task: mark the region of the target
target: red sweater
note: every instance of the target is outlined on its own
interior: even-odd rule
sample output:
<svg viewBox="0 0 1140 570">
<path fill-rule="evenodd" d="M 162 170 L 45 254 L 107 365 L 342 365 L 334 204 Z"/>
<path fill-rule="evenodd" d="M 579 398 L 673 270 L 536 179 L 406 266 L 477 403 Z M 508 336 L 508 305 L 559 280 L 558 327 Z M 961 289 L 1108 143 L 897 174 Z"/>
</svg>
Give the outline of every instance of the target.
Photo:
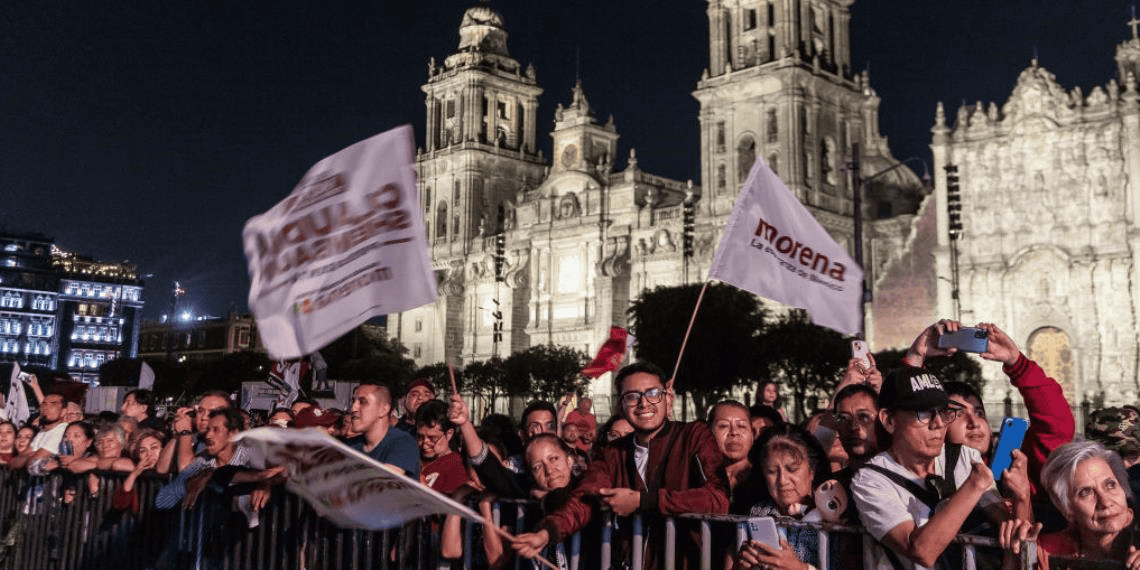
<svg viewBox="0 0 1140 570">
<path fill-rule="evenodd" d="M 581 482 L 561 508 L 547 515 L 540 526 L 550 532 L 550 544 L 555 543 L 583 528 L 591 520 L 598 491 L 603 488 L 629 488 L 641 492 L 639 512 L 643 517 L 648 534 L 645 568 L 654 568 L 664 546 L 664 517 L 687 513 L 725 514 L 728 510 L 727 479 L 723 464 L 724 459 L 709 428 L 702 422 L 682 423 L 670 421 L 650 440 L 646 476 L 649 481 L 643 481 L 635 466 L 632 434 L 606 445 L 599 456 L 590 465 Z M 700 551 L 686 544 L 679 531 L 677 544 L 687 557 Z"/>
<path fill-rule="evenodd" d="M 1035 489 L 1039 486 L 1039 476 L 1048 454 L 1061 445 L 1072 441 L 1075 433 L 1075 421 L 1070 407 L 1058 382 L 1047 376 L 1038 364 L 1021 354 L 1013 366 L 1003 366 L 1003 370 L 1009 377 L 1012 385 L 1018 389 L 1024 401 L 1029 417 L 1030 424 L 1020 449 L 1028 456 L 1028 475 Z"/>
</svg>

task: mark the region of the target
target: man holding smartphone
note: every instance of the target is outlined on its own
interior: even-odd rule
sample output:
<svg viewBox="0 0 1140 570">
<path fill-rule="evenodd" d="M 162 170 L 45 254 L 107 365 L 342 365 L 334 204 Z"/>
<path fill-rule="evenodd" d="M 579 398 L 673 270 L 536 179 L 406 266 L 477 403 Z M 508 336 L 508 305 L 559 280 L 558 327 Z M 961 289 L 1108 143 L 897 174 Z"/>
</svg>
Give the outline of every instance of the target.
<svg viewBox="0 0 1140 570">
<path fill-rule="evenodd" d="M 978 323 L 977 328 L 988 332 L 988 346 L 986 351 L 979 354 L 984 359 L 1002 363 L 1004 372 L 1023 398 L 1030 424 L 1021 447 L 1028 459 L 1027 471 L 1031 485 L 1037 489 L 1041 469 L 1050 453 L 1059 446 L 1072 440 L 1075 433 L 1075 422 L 1069 405 L 1058 382 L 1047 376 L 1038 364 L 1025 356 L 1011 338 L 993 323 Z M 957 349 L 937 349 L 937 338 L 941 333 L 959 331 L 961 323 L 951 320 L 941 320 L 924 330 L 909 348 L 903 359 L 903 364 L 922 368 L 927 357 L 952 355 Z M 967 424 L 977 420 L 960 413 L 949 428 L 947 438 L 948 442 L 969 444 Z M 961 404 L 971 402 L 969 398 L 955 398 L 952 394 L 951 405 L 958 399 L 958 407 L 968 412 L 969 407 Z M 976 414 L 979 401 L 973 406 Z M 988 452 L 989 440 L 984 444 Z"/>
</svg>

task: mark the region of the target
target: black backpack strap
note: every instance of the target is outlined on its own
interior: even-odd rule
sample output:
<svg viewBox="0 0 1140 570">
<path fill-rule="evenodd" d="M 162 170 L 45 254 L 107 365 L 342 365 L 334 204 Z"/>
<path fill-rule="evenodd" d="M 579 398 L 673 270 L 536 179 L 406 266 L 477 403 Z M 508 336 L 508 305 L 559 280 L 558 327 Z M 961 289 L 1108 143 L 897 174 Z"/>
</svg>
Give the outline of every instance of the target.
<svg viewBox="0 0 1140 570">
<path fill-rule="evenodd" d="M 939 498 L 936 493 L 906 478 L 900 474 L 885 468 L 871 464 L 865 464 L 859 469 L 870 469 L 879 473 L 885 476 L 896 484 L 902 487 L 921 501 L 933 510 L 939 501 Z"/>
<path fill-rule="evenodd" d="M 955 479 L 955 468 L 961 453 L 962 444 L 958 444 L 947 442 L 945 444 L 946 461 L 945 466 L 945 474 L 944 478 L 947 482 L 951 489 L 956 491 L 957 487 Z"/>
</svg>

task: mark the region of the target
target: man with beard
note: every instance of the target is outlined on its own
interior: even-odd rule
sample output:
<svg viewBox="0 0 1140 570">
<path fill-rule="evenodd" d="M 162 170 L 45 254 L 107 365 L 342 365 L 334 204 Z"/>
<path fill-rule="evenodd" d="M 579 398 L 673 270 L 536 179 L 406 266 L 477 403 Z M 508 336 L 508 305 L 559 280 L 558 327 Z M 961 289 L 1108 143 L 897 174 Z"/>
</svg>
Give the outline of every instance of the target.
<svg viewBox="0 0 1140 570">
<path fill-rule="evenodd" d="M 185 469 L 205 447 L 204 440 L 210 416 L 213 411 L 232 406 L 228 393 L 217 391 L 212 391 L 204 393 L 195 407 L 182 407 L 178 409 L 172 424 L 173 437 L 164 448 L 156 469 L 159 474 L 164 474 Z"/>
<path fill-rule="evenodd" d="M 191 508 L 215 470 L 224 466 L 249 467 L 249 459 L 244 447 L 234 445 L 232 438 L 242 430 L 242 418 L 239 412 L 231 407 L 221 407 L 210 412 L 206 419 L 206 428 L 202 437 L 203 449 L 190 463 L 185 466 L 171 482 L 160 489 L 155 499 L 155 506 L 160 509 L 170 509 L 181 502 L 185 508 Z"/>
<path fill-rule="evenodd" d="M 664 518 L 685 513 L 725 514 L 728 508 L 727 485 L 723 465 L 724 457 L 707 425 L 703 422 L 681 423 L 667 420 L 674 401 L 672 382 L 666 382 L 660 369 L 650 363 L 638 362 L 621 369 L 615 379 L 622 415 L 634 428 L 633 433 L 608 444 L 592 464 L 566 503 L 543 518 L 536 532 L 517 535 L 512 546 L 522 557 L 533 558 L 545 548 L 580 530 L 590 522 L 594 512 L 593 503 L 599 503 L 621 517 L 638 513 L 644 517 L 646 532 L 645 568 L 655 568 L 673 553 L 664 552 L 665 535 Z M 678 537 L 676 555 L 682 559 L 682 566 L 696 567 L 699 553 L 698 539 L 692 536 Z"/>
<path fill-rule="evenodd" d="M 64 433 L 68 426 L 62 417 L 67 402 L 62 394 L 52 393 L 43 397 L 40 403 L 40 431 L 33 439 L 30 445 L 32 453 L 28 455 L 15 457 L 8 463 L 9 469 L 21 469 L 34 463 L 44 461 L 53 456 L 59 455 Z"/>
</svg>

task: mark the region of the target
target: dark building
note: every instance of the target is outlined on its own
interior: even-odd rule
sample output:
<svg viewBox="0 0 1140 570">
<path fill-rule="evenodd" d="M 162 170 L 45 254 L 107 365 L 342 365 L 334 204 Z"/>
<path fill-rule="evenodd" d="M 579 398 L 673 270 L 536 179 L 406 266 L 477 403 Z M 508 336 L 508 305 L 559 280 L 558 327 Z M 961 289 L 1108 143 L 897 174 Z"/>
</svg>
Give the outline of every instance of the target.
<svg viewBox="0 0 1140 570">
<path fill-rule="evenodd" d="M 126 262 L 102 262 L 59 249 L 51 238 L 38 234 L 0 234 L 0 336 L 0 362 L 40 365 L 67 372 L 75 380 L 98 384 L 98 368 L 105 362 L 121 357 L 137 357 L 137 342 L 141 320 L 143 282 L 139 279 L 136 266 Z"/>
<path fill-rule="evenodd" d="M 252 315 L 232 314 L 224 318 L 207 318 L 187 320 L 174 319 L 164 322 L 147 321 L 143 324 L 139 338 L 139 357 L 149 360 L 169 360 L 178 362 L 218 360 L 228 354 L 250 350 L 264 353 L 265 349 L 261 344 L 256 329 L 256 323 Z"/>
</svg>

